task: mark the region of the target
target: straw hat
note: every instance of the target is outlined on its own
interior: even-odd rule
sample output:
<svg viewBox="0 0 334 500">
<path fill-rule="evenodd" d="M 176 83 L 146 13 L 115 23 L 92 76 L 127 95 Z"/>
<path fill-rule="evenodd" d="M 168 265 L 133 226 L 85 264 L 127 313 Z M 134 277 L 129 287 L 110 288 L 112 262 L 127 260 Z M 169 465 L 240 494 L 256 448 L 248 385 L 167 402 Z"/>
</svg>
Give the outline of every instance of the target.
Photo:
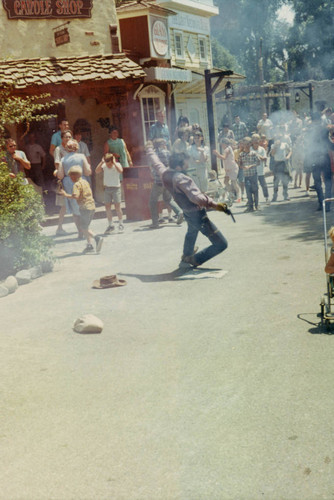
<svg viewBox="0 0 334 500">
<path fill-rule="evenodd" d="M 92 287 L 95 288 L 102 289 L 107 288 L 118 287 L 126 285 L 128 283 L 124 280 L 120 279 L 118 279 L 117 275 L 111 275 L 109 276 L 104 276 L 97 280 L 94 280 Z"/>
</svg>

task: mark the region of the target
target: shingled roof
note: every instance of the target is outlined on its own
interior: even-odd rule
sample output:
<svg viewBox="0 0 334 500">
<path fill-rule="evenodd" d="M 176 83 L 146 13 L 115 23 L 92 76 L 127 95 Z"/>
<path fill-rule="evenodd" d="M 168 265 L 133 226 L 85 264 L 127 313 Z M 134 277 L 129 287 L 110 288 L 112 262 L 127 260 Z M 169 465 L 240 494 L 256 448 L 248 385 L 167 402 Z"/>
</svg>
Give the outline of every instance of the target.
<svg viewBox="0 0 334 500">
<path fill-rule="evenodd" d="M 128 1 L 124 1 L 116 8 L 117 14 L 129 11 L 132 12 L 146 10 L 154 11 L 155 13 L 162 14 L 176 15 L 176 12 L 170 9 L 168 9 L 159 5 L 153 0 L 130 0 Z"/>
<path fill-rule="evenodd" d="M 60 85 L 65 83 L 73 85 L 91 81 L 97 82 L 115 80 L 119 83 L 127 79 L 135 79 L 145 77 L 145 73 L 141 67 L 122 54 L 71 57 L 61 58 L 43 58 L 12 60 L 9 59 L 0 61 L 0 83 L 12 85 L 17 89 L 22 89 L 33 86 Z"/>
</svg>

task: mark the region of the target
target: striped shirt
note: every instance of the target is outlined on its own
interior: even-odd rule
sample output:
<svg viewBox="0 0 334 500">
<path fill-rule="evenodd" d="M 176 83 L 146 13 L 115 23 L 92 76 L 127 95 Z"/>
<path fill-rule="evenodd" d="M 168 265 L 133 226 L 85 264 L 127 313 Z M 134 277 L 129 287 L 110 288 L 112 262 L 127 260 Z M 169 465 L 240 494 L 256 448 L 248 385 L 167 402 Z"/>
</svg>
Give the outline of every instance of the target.
<svg viewBox="0 0 334 500">
<path fill-rule="evenodd" d="M 254 151 L 250 151 L 248 152 L 241 152 L 239 156 L 239 166 L 242 170 L 243 168 L 244 175 L 245 177 L 249 177 L 257 174 L 257 168 L 260 164 L 260 161 L 257 155 Z M 244 168 L 250 165 L 252 165 L 252 167 L 248 169 Z"/>
</svg>

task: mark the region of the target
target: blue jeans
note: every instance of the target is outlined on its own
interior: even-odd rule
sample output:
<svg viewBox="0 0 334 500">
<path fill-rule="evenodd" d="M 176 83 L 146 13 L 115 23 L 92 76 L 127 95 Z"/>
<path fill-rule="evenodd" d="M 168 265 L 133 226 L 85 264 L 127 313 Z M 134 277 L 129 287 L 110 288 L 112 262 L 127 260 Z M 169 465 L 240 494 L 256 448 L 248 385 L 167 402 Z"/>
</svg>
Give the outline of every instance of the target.
<svg viewBox="0 0 334 500">
<path fill-rule="evenodd" d="M 250 208 L 257 208 L 258 206 L 258 178 L 256 173 L 255 175 L 249 176 L 245 176 L 245 186 L 248 202 L 249 209 Z"/>
<path fill-rule="evenodd" d="M 331 166 L 329 158 L 319 155 L 319 159 L 314 163 L 312 165 L 312 172 L 314 180 L 314 183 L 318 198 L 319 204 L 322 208 L 322 203 L 324 198 L 331 198 L 332 186 L 332 177 Z M 325 194 L 324 196 L 322 185 L 322 180 L 321 175 L 323 175 L 324 182 L 325 186 Z M 330 206 L 330 202 L 326 204 L 326 209 L 329 210 Z"/>
<path fill-rule="evenodd" d="M 282 183 L 283 195 L 284 199 L 288 199 L 288 193 L 289 175 L 285 172 L 281 171 L 274 173 L 274 183 L 273 181 L 274 186 L 273 201 L 276 201 L 277 199 L 279 184 Z"/>
<path fill-rule="evenodd" d="M 211 245 L 200 251 L 195 254 L 196 263 L 200 265 L 222 252 L 226 249 L 228 245 L 227 241 L 223 235 L 209 219 L 205 209 L 192 212 L 184 212 L 184 216 L 188 226 L 187 232 L 185 238 L 183 250 L 184 257 L 193 255 L 195 243 L 199 232 L 200 232 L 210 240 Z"/>
<path fill-rule="evenodd" d="M 258 175 L 258 181 L 261 186 L 263 194 L 263 196 L 267 199 L 269 196 L 268 189 L 265 177 L 264 175 Z"/>
</svg>

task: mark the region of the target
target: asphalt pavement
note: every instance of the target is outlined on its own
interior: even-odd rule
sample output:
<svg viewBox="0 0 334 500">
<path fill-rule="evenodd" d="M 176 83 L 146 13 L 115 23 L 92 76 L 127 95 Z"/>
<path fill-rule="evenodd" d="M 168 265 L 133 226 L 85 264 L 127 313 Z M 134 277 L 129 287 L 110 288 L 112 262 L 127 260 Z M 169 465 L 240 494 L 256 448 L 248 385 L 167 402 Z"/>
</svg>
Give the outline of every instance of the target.
<svg viewBox="0 0 334 500">
<path fill-rule="evenodd" d="M 319 301 L 325 290 L 323 230 L 322 214 L 315 211 L 317 203 L 300 189 L 290 190 L 291 202 L 282 201 L 266 206 L 262 199 L 260 212 L 244 214 L 241 202 L 233 207 L 236 223 L 222 213 L 210 212 L 210 216 L 228 239 L 229 249 L 197 269 L 182 273 L 178 268 L 186 225 L 167 224 L 156 230 L 149 230 L 150 221 L 126 222 L 124 233 L 106 237 L 100 254 L 83 255 L 84 241 L 78 240 L 73 223 L 66 224 L 67 237 L 54 237 L 55 226 L 45 227 L 44 232 L 54 239 L 57 261 L 53 272 L 19 288 L 16 293 L 0 299 L 2 353 L 1 372 L 1 500 L 89 500 L 93 499 L 206 500 L 307 500 L 330 499 L 334 498 L 334 403 L 332 383 L 334 376 L 334 338 L 331 331 L 319 326 Z M 76 318 L 88 312 L 105 322 L 102 334 L 78 334 L 71 329 Z M 93 281 L 110 273 L 127 280 L 126 286 L 101 290 L 92 288 Z M 106 221 L 100 217 L 92 222 L 92 229 L 100 235 L 106 229 Z M 207 243 L 201 235 L 198 240 L 200 248 Z M 329 217 L 329 225 L 334 217 L 334 206 Z"/>
</svg>

